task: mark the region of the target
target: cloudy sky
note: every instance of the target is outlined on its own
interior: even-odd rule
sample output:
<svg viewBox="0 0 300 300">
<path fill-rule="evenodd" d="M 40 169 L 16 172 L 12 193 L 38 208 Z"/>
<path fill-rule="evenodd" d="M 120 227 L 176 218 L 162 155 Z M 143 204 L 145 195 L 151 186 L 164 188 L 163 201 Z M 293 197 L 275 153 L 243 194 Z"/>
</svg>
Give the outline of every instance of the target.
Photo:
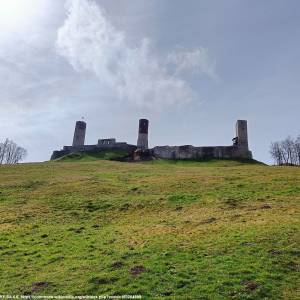
<svg viewBox="0 0 300 300">
<path fill-rule="evenodd" d="M 150 120 L 150 146 L 191 144 L 196 146 L 215 145 L 229 145 L 234 135 L 234 126 L 237 119 L 248 119 L 249 145 L 256 159 L 271 163 L 269 152 L 269 142 L 300 134 L 299 118 L 300 106 L 300 2 L 296 0 L 186 0 L 14 0 L 0 0 L 0 140 L 9 137 L 29 151 L 27 161 L 41 161 L 49 159 L 52 151 L 71 144 L 75 122 L 83 117 L 87 122 L 87 144 L 95 144 L 98 138 L 114 137 L 121 141 L 136 143 L 138 119 L 142 117 Z"/>
</svg>

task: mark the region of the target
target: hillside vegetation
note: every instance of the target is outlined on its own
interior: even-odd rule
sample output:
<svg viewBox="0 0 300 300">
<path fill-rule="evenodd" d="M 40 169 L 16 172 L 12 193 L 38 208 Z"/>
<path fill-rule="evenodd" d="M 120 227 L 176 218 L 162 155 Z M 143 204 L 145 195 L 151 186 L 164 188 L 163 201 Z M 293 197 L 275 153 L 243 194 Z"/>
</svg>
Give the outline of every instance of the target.
<svg viewBox="0 0 300 300">
<path fill-rule="evenodd" d="M 183 162 L 156 161 L 143 163 L 125 163 L 110 161 L 81 159 L 75 162 L 68 159 L 63 161 L 0 167 L 0 294 L 55 295 L 110 295 L 139 294 L 148 299 L 296 299 L 300 296 L 299 268 L 300 264 L 299 234 L 300 169 L 295 167 L 275 167 L 231 161 Z"/>
<path fill-rule="evenodd" d="M 111 160 L 120 159 L 130 154 L 126 151 L 118 150 L 112 150 L 110 151 L 98 151 L 93 153 L 93 152 L 88 153 L 76 152 L 68 154 L 57 159 L 54 161 L 66 161 L 70 162 L 81 161 L 86 161 L 107 160 Z"/>
</svg>

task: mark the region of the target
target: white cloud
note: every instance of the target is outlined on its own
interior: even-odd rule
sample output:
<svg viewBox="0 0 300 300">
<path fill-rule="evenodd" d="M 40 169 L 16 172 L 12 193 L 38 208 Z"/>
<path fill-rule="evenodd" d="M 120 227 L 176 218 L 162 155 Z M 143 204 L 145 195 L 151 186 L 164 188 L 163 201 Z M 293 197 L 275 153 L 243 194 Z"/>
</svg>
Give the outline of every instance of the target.
<svg viewBox="0 0 300 300">
<path fill-rule="evenodd" d="M 200 67 L 210 77 L 215 77 L 214 68 L 207 59 L 207 50 L 200 48 L 190 52 L 173 54 L 169 55 L 167 59 L 161 59 L 151 51 L 151 44 L 148 39 L 144 39 L 134 46 L 129 45 L 125 32 L 116 29 L 111 23 L 102 8 L 92 1 L 84 0 L 71 0 L 68 5 L 68 15 L 63 26 L 58 30 L 57 45 L 58 52 L 67 59 L 74 69 L 80 72 L 90 72 L 96 75 L 102 84 L 115 93 L 117 98 L 136 105 L 150 107 L 163 106 L 186 103 L 196 98 L 196 94 L 187 82 L 177 72 L 170 74 L 168 66 L 170 60 L 177 64 L 177 71 L 186 71 L 192 67 L 193 59 L 197 59 L 194 63 L 196 67 Z"/>
<path fill-rule="evenodd" d="M 209 54 L 208 49 L 201 47 L 191 50 L 181 50 L 175 51 L 169 54 L 167 59 L 168 63 L 169 63 L 175 66 L 175 70 L 177 74 L 184 72 L 191 71 L 197 73 L 202 73 L 213 79 L 217 79 L 218 77 L 216 73 L 216 61 L 211 58 Z"/>
</svg>

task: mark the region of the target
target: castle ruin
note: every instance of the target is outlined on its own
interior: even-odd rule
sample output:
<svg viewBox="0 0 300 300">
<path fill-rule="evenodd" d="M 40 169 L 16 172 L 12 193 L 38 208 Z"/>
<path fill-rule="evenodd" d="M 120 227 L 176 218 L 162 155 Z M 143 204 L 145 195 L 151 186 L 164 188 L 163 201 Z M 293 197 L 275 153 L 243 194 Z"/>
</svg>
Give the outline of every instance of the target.
<svg viewBox="0 0 300 300">
<path fill-rule="evenodd" d="M 115 138 L 103 139 L 99 139 L 97 144 L 91 145 L 85 145 L 86 123 L 83 121 L 78 121 L 76 122 L 72 146 L 64 146 L 62 150 L 54 151 L 50 159 L 53 160 L 74 152 L 98 152 L 112 150 L 121 150 L 127 152 L 128 154 L 133 160 L 142 156 L 134 154 L 139 153 L 147 153 L 148 158 L 149 157 L 178 160 L 182 160 L 186 159 L 195 160 L 214 158 L 223 159 L 221 158 L 231 159 L 237 159 L 241 158 L 250 159 L 252 158 L 252 154 L 248 147 L 247 120 L 238 120 L 235 127 L 236 135 L 232 140 L 232 145 L 228 146 L 206 146 L 196 147 L 191 145 L 173 146 L 156 146 L 150 149 L 148 147 L 148 135 L 149 121 L 146 119 L 140 119 L 139 122 L 137 145 L 129 144 L 125 142 L 117 142 Z"/>
</svg>

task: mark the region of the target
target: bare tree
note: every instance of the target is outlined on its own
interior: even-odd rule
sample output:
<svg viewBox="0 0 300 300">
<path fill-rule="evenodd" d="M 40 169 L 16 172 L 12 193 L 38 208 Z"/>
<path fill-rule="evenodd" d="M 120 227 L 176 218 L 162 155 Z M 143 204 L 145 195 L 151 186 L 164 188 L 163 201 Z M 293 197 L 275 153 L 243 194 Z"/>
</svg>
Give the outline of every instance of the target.
<svg viewBox="0 0 300 300">
<path fill-rule="evenodd" d="M 299 134 L 294 143 L 294 149 L 296 160 L 296 164 L 299 165 L 300 165 L 300 136 Z"/>
<path fill-rule="evenodd" d="M 0 165 L 5 164 L 16 164 L 21 161 L 26 157 L 27 153 L 27 151 L 23 148 L 19 146 L 14 142 L 11 140 L 7 139 L 2 143 L 0 143 Z"/>
<path fill-rule="evenodd" d="M 7 138 L 4 143 L 0 143 L 0 164 L 3 164 L 5 160 L 6 156 L 7 146 L 8 148 L 9 141 Z"/>
<path fill-rule="evenodd" d="M 293 140 L 289 135 L 286 139 L 281 142 L 282 152 L 283 152 L 284 162 L 287 164 L 293 164 L 293 152 L 294 142 Z"/>
<path fill-rule="evenodd" d="M 270 153 L 274 161 L 277 165 L 281 165 L 283 162 L 283 156 L 280 142 L 272 142 L 270 148 Z"/>
<path fill-rule="evenodd" d="M 293 139 L 292 137 L 288 136 L 285 140 L 271 143 L 270 149 L 270 153 L 274 160 L 277 165 L 284 165 L 282 164 L 291 165 L 300 165 L 300 135 L 296 138 L 298 139 Z"/>
</svg>

